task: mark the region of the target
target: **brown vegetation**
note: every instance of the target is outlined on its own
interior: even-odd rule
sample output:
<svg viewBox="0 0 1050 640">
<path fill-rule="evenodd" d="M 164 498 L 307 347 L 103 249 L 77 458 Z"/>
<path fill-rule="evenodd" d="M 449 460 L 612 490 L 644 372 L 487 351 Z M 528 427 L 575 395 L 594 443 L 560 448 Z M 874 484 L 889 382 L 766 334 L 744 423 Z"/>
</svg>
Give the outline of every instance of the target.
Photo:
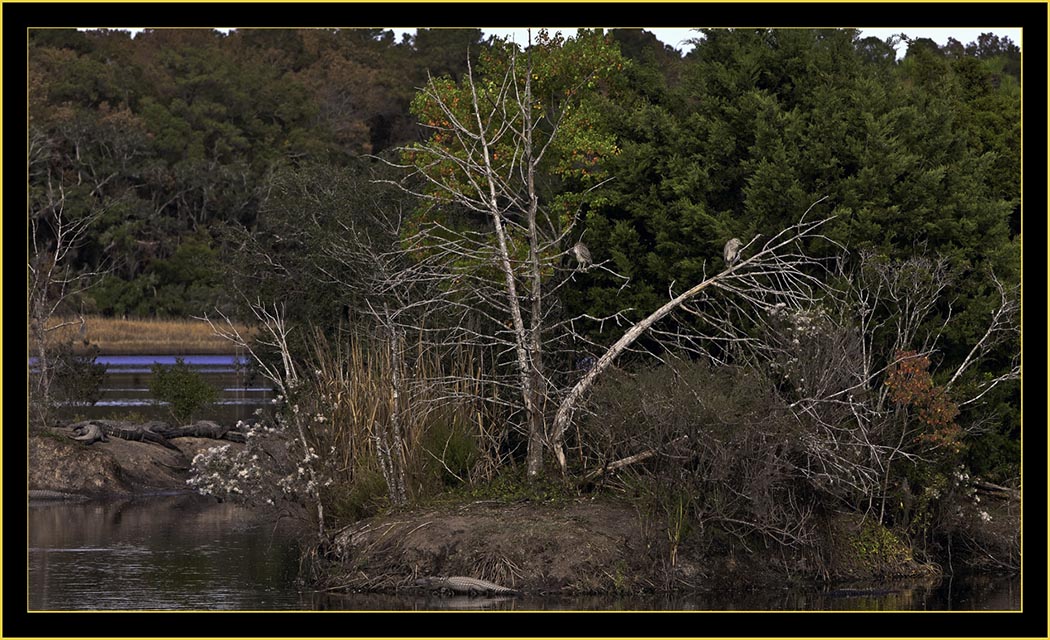
<svg viewBox="0 0 1050 640">
<path fill-rule="evenodd" d="M 668 561 L 668 543 L 661 533 L 646 525 L 646 517 L 626 501 L 597 497 L 579 497 L 548 502 L 483 500 L 470 503 L 397 512 L 357 522 L 335 535 L 334 565 L 322 573 L 321 588 L 331 591 L 393 591 L 412 586 L 418 577 L 458 575 L 479 578 L 531 594 L 635 593 L 680 590 L 747 589 L 824 581 L 867 581 L 897 577 L 932 577 L 938 574 L 937 568 L 914 561 L 908 549 L 892 533 L 873 522 L 839 513 L 826 523 L 830 536 L 810 551 L 756 545 L 746 552 L 734 546 L 725 548 L 705 544 L 696 536 L 684 541 L 674 564 Z"/>
<path fill-rule="evenodd" d="M 215 335 L 208 323 L 193 319 L 124 319 L 99 316 L 85 316 L 83 324 L 78 320 L 66 318 L 61 321 L 66 325 L 49 337 L 57 342 L 71 341 L 79 348 L 85 348 L 84 340 L 98 347 L 101 354 L 118 355 L 147 353 L 169 355 L 229 353 L 234 347 L 229 341 Z M 252 333 L 247 327 L 240 327 L 243 336 Z"/>
</svg>

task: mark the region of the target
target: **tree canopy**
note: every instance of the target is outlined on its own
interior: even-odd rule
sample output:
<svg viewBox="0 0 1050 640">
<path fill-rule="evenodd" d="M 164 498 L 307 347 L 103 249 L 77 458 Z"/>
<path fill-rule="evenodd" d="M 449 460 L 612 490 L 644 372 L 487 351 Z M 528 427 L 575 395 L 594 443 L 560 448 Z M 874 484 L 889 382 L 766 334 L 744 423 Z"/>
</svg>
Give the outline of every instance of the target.
<svg viewBox="0 0 1050 640">
<path fill-rule="evenodd" d="M 899 261 L 921 253 L 944 256 L 956 286 L 927 322 L 947 324 L 939 353 L 946 363 L 963 362 L 1000 300 L 996 283 L 1020 283 L 1020 49 L 1008 39 L 985 33 L 975 43 L 913 41 L 899 62 L 890 44 L 849 29 L 704 29 L 685 57 L 642 30 L 624 29 L 565 38 L 541 34 L 520 52 L 529 59 L 533 114 L 502 114 L 508 123 L 528 123 L 542 152 L 536 187 L 556 234 L 575 220 L 596 262 L 608 261 L 610 269 L 577 274 L 556 293 L 566 316 L 606 317 L 625 309 L 635 321 L 662 305 L 673 288 L 690 285 L 721 266 L 722 246 L 731 237 L 773 236 L 821 198 L 820 214 L 834 217 L 824 234 L 856 259 L 863 253 Z M 482 102 L 499 97 L 511 42 L 483 38 L 479 29 L 424 29 L 398 42 L 391 31 L 369 29 L 147 30 L 135 36 L 109 30 L 30 29 L 29 34 L 29 188 L 31 215 L 51 216 L 60 200 L 64 216 L 94 220 L 70 260 L 72 268 L 108 274 L 76 301 L 80 309 L 115 315 L 179 316 L 235 307 L 229 283 L 256 282 L 256 292 L 275 298 L 301 291 L 300 317 L 319 326 L 335 324 L 351 304 L 301 280 L 322 232 L 305 234 L 300 221 L 314 215 L 320 229 L 335 234 L 369 206 L 418 206 L 391 195 L 373 181 L 379 160 L 427 162 L 426 156 L 398 156 L 398 148 L 435 144 L 450 152 L 446 160 L 467 160 L 470 145 L 450 138 L 449 118 L 469 118 L 467 92 L 476 90 Z M 987 438 L 1018 439 L 1018 387 L 1003 385 L 994 400 L 1006 408 Z M 490 160 L 496 172 L 513 169 L 523 150 L 514 137 L 493 144 Z M 469 177 L 450 166 L 427 166 L 459 189 Z M 595 327 L 593 337 L 612 341 L 624 330 L 611 323 Z M 808 252 L 831 256 L 832 244 L 815 238 Z M 1016 341 L 1000 346 L 1000 361 L 1020 350 Z M 472 88 L 463 83 L 470 67 L 484 80 Z M 992 372 L 977 370 L 967 374 L 976 381 Z"/>
</svg>

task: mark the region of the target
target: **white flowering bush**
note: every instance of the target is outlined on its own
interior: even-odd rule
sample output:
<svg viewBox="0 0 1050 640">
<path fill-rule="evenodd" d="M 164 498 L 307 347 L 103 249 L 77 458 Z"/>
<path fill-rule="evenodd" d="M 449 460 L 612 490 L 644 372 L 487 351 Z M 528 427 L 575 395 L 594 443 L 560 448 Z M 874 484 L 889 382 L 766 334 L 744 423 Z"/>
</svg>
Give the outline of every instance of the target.
<svg viewBox="0 0 1050 640">
<path fill-rule="evenodd" d="M 287 403 L 283 396 L 274 399 L 275 409 L 271 417 L 264 417 L 261 410 L 257 410 L 255 419 L 247 423 L 239 422 L 237 428 L 245 430 L 246 444 L 238 447 L 227 444 L 205 450 L 194 457 L 188 484 L 202 494 L 258 506 L 265 505 L 291 513 L 314 513 L 312 507 L 320 501 L 322 490 L 332 484 L 331 474 L 310 442 L 300 437 L 303 421 L 313 421 L 322 424 L 329 419 L 321 412 L 304 413 L 298 403 Z"/>
<path fill-rule="evenodd" d="M 245 430 L 246 444 L 239 447 L 220 446 L 203 452 L 193 460 L 190 485 L 201 493 L 257 505 L 270 506 L 293 515 L 302 514 L 324 530 L 324 521 L 352 520 L 372 514 L 385 503 L 402 504 L 408 495 L 405 479 L 409 461 L 406 456 L 421 432 L 424 415 L 411 410 L 424 402 L 408 389 L 399 389 L 401 401 L 395 403 L 389 359 L 382 346 L 353 342 L 346 347 L 330 344 L 320 336 L 310 366 L 290 379 L 280 379 L 277 384 L 288 393 L 274 397 L 270 411 L 258 411 L 254 419 L 238 427 Z"/>
<path fill-rule="evenodd" d="M 819 306 L 808 309 L 790 309 L 781 304 L 774 307 L 768 312 L 764 341 L 769 348 L 768 365 L 771 376 L 781 390 L 793 399 L 825 397 L 856 385 L 862 379 L 858 367 L 863 352 L 858 333 L 834 317 L 828 309 Z"/>
</svg>

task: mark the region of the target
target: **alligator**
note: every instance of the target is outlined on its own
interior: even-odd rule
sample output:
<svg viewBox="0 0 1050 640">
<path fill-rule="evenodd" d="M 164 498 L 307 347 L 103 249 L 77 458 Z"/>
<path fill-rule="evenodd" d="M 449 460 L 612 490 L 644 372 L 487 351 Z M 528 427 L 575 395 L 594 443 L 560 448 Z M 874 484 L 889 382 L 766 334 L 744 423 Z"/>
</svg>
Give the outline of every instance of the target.
<svg viewBox="0 0 1050 640">
<path fill-rule="evenodd" d="M 100 426 L 96 424 L 86 422 L 72 426 L 74 436 L 70 436 L 72 439 L 77 440 L 89 445 L 97 441 L 108 442 L 108 438 Z"/>
<path fill-rule="evenodd" d="M 28 490 L 29 500 L 61 500 L 80 501 L 87 500 L 88 497 L 78 494 L 49 490 L 32 489 Z"/>
<path fill-rule="evenodd" d="M 862 589 L 853 589 L 843 588 L 841 589 L 835 589 L 824 593 L 825 597 L 836 598 L 865 597 L 873 597 L 890 595 L 898 593 L 898 590 L 884 588 Z"/>
<path fill-rule="evenodd" d="M 89 444 L 96 441 L 108 442 L 107 435 L 127 440 L 150 442 L 177 451 L 181 451 L 163 436 L 153 431 L 151 427 L 164 425 L 164 423 L 154 422 L 138 425 L 111 420 L 89 420 L 73 424 L 71 428 L 76 436 L 72 438 Z"/>
<path fill-rule="evenodd" d="M 414 584 L 432 590 L 444 590 L 459 594 L 467 594 L 472 596 L 484 593 L 498 595 L 521 595 L 520 591 L 498 585 L 484 580 L 459 576 L 450 577 L 428 577 L 417 579 Z"/>
</svg>

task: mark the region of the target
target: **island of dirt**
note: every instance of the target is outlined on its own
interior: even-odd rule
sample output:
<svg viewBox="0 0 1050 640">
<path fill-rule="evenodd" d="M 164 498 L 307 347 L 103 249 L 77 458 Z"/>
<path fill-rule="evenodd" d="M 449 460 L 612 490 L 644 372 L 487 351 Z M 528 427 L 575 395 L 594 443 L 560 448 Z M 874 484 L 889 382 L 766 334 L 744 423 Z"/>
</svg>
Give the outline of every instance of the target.
<svg viewBox="0 0 1050 640">
<path fill-rule="evenodd" d="M 859 558 L 852 541 L 866 530 L 862 519 L 840 514 L 828 521 L 828 537 L 818 548 L 793 552 L 778 548 L 723 546 L 683 541 L 672 556 L 665 532 L 651 526 L 633 505 L 607 497 L 586 497 L 557 503 L 478 501 L 388 514 L 358 522 L 337 533 L 327 564 L 321 561 L 322 588 L 335 591 L 390 592 L 413 588 L 419 578 L 433 576 L 470 576 L 530 594 L 644 593 L 653 591 L 762 588 L 819 581 L 863 581 L 896 577 L 938 577 L 937 568 L 915 561 L 904 544 Z"/>
<path fill-rule="evenodd" d="M 163 447 L 151 442 L 128 440 L 115 437 L 88 445 L 73 439 L 73 433 L 69 428 L 55 427 L 28 438 L 28 490 L 31 499 L 86 498 L 152 493 L 164 493 L 189 490 L 187 479 L 193 457 L 206 448 L 226 445 L 243 446 L 209 438 L 184 437 L 170 440 L 173 447 Z"/>
<path fill-rule="evenodd" d="M 531 594 L 637 593 L 674 590 L 753 589 L 812 583 L 861 584 L 901 577 L 937 579 L 939 567 L 917 561 L 903 539 L 856 513 L 825 514 L 821 524 L 822 538 L 806 549 L 702 536 L 685 537 L 673 550 L 665 529 L 626 500 L 598 494 L 549 501 L 460 500 L 385 512 L 332 532 L 330 542 L 317 548 L 310 563 L 312 585 L 331 592 L 391 592 L 416 588 L 416 579 L 438 576 L 468 576 Z M 72 439 L 68 428 L 56 428 L 28 439 L 30 499 L 85 498 L 185 491 L 192 458 L 207 447 L 244 445 L 207 438 L 182 437 L 171 440 L 173 448 L 147 442 L 111 438 L 88 445 Z M 993 522 L 1004 538 L 1019 529 L 1019 501 L 996 501 Z M 316 534 L 304 532 L 304 541 Z"/>
</svg>

